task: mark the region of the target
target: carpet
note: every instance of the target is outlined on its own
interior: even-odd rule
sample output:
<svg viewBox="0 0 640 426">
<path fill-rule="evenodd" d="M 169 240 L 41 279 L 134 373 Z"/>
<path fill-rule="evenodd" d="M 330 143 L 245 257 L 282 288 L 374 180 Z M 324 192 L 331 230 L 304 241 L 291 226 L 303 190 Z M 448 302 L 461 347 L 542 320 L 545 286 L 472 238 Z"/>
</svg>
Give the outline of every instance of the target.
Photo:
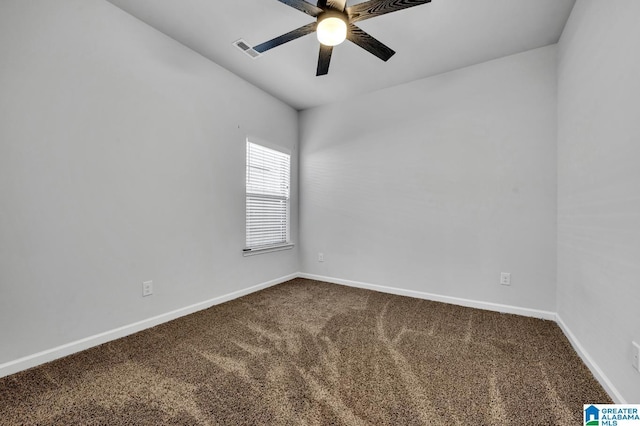
<svg viewBox="0 0 640 426">
<path fill-rule="evenodd" d="M 583 364 L 555 322 L 456 306 L 302 279 L 294 280 L 17 374 L 0 379 L 0 425 L 468 425 L 581 425 L 583 403 L 612 403 L 608 396 Z"/>
</svg>

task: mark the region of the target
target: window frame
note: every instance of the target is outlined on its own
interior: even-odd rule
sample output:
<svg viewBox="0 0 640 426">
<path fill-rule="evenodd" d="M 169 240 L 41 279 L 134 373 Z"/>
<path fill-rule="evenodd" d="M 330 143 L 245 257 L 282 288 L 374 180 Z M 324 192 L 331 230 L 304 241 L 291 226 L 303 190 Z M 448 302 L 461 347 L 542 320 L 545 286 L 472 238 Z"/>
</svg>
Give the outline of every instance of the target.
<svg viewBox="0 0 640 426">
<path fill-rule="evenodd" d="M 291 151 L 283 147 L 269 143 L 254 137 L 247 137 L 245 143 L 245 242 L 243 252 L 243 256 L 247 256 L 291 249 L 295 245 L 291 240 Z M 286 241 L 265 245 L 248 246 L 248 230 L 249 217 L 248 200 L 251 193 L 254 198 L 261 195 L 249 192 L 249 178 L 248 174 L 250 165 L 249 160 L 249 143 L 265 149 L 275 151 L 288 157 L 288 174 L 287 178 L 288 182 L 287 197 L 282 199 L 286 201 L 285 219 L 286 217 Z M 264 198 L 280 198 L 264 194 Z"/>
</svg>

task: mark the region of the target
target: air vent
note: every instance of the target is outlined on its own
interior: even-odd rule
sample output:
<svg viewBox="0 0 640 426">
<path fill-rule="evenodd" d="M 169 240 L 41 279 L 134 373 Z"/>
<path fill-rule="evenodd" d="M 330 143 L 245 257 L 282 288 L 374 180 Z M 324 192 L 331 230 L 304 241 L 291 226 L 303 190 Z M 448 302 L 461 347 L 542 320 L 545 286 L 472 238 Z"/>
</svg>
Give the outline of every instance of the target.
<svg viewBox="0 0 640 426">
<path fill-rule="evenodd" d="M 241 39 L 236 41 L 233 44 L 247 55 L 254 59 L 259 57 L 260 53 L 256 51 L 247 44 L 244 40 Z"/>
</svg>

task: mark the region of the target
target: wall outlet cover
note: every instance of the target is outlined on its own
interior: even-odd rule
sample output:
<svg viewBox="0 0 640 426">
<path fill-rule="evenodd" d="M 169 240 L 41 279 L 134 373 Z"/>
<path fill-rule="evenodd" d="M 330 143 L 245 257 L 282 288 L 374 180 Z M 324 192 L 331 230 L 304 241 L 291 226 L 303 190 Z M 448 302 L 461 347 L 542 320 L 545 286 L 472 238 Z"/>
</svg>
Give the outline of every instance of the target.
<svg viewBox="0 0 640 426">
<path fill-rule="evenodd" d="M 640 371 L 640 346 L 637 342 L 632 342 L 633 350 L 633 365 L 636 370 Z"/>
<path fill-rule="evenodd" d="M 510 283 L 511 277 L 511 273 L 503 272 L 502 271 L 500 278 L 500 284 L 508 286 L 511 285 L 511 281 Z"/>
<path fill-rule="evenodd" d="M 153 281 L 146 281 L 142 283 L 142 293 L 143 297 L 149 296 L 153 294 Z"/>
</svg>

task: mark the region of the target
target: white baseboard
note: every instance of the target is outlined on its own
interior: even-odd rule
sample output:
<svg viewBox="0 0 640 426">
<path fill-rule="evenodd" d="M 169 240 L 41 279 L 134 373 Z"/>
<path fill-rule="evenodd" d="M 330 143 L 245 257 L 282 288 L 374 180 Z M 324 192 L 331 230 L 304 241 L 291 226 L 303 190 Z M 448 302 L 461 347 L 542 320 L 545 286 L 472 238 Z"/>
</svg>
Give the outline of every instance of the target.
<svg viewBox="0 0 640 426">
<path fill-rule="evenodd" d="M 558 314 L 557 317 L 556 321 L 569 341 L 580 357 L 601 385 L 613 400 L 616 404 L 627 404 L 627 402 L 613 384 L 588 353 Z"/>
<path fill-rule="evenodd" d="M 417 298 L 468 307 L 498 312 L 538 318 L 555 321 L 556 317 L 555 312 L 546 311 L 514 306 L 493 303 L 440 295 L 417 291 L 378 285 L 311 274 L 305 273 L 301 273 L 297 276 L 304 278 L 332 283 L 353 287 L 367 289 L 386 293 Z"/>
<path fill-rule="evenodd" d="M 82 351 L 138 332 L 158 325 L 208 308 L 287 281 L 296 278 L 299 274 L 295 273 L 285 276 L 201 302 L 137 322 L 88 337 L 12 361 L 0 364 L 0 377 L 6 376 Z"/>
</svg>

